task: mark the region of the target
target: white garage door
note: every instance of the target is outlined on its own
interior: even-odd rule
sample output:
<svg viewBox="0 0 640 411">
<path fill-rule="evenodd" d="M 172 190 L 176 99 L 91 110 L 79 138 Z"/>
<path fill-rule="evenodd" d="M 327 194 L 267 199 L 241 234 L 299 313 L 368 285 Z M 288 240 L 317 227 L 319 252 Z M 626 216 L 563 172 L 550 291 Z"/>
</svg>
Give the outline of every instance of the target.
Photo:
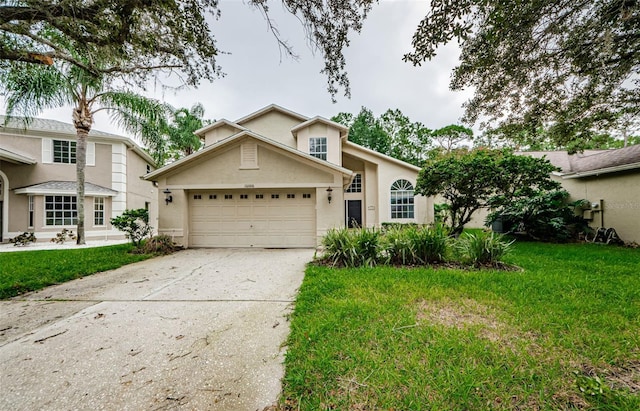
<svg viewBox="0 0 640 411">
<path fill-rule="evenodd" d="M 190 246 L 195 247 L 316 247 L 315 190 L 275 190 L 234 190 L 194 191 L 189 193 L 190 209 Z"/>
</svg>

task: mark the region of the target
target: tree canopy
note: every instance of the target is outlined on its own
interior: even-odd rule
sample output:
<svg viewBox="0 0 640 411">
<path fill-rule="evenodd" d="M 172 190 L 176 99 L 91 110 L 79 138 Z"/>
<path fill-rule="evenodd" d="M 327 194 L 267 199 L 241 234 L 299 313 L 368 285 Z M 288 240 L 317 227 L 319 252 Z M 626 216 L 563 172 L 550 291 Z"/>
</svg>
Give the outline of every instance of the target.
<svg viewBox="0 0 640 411">
<path fill-rule="evenodd" d="M 398 109 L 389 109 L 377 118 L 370 109 L 363 107 L 357 115 L 342 112 L 332 117 L 332 121 L 340 123 L 350 128 L 348 140 L 352 142 L 420 167 L 431 147 L 431 130 L 419 122 L 413 122 Z"/>
<path fill-rule="evenodd" d="M 434 159 L 428 161 L 418 175 L 415 193 L 427 196 L 441 196 L 447 201 L 452 235 L 461 234 L 465 224 L 469 222 L 474 212 L 482 208 L 499 208 L 516 200 L 533 196 L 538 192 L 559 189 L 561 184 L 550 179 L 550 172 L 557 170 L 548 160 L 513 154 L 510 150 L 488 150 L 481 149 L 472 151 L 456 150 Z"/>
<path fill-rule="evenodd" d="M 460 63 L 453 71 L 451 89 L 473 88 L 475 94 L 466 104 L 465 120 L 472 123 L 482 119 L 495 133 L 517 140 L 525 132 L 531 138 L 541 126 L 548 126 L 549 134 L 558 145 L 566 146 L 570 142 L 587 142 L 601 131 L 616 128 L 628 115 L 637 116 L 640 111 L 640 91 L 638 87 L 640 64 L 640 7 L 637 2 L 625 0 L 563 0 L 559 1 L 541 0 L 498 1 L 492 0 L 431 0 L 430 10 L 419 25 L 412 42 L 414 50 L 404 56 L 405 61 L 419 65 L 435 56 L 439 47 L 455 40 L 461 45 Z M 577 150 L 581 144 L 572 144 Z"/>
<path fill-rule="evenodd" d="M 223 73 L 215 61 L 219 51 L 212 30 L 212 20 L 221 16 L 217 0 L 94 0 L 90 2 L 82 0 L 61 0 L 54 2 L 43 0 L 12 0 L 0 4 L 0 64 L 15 61 L 50 65 L 55 60 L 63 60 L 80 67 L 94 74 L 119 72 L 134 74 L 139 86 L 159 69 L 181 73 L 186 84 L 195 85 L 202 79 L 212 80 Z M 348 97 L 350 90 L 343 51 L 349 44 L 349 34 L 359 32 L 374 0 L 355 0 L 310 2 L 306 0 L 281 0 L 282 6 L 300 20 L 307 34 L 311 47 L 322 54 L 325 64 L 321 72 L 327 76 L 328 89 L 333 99 L 341 87 Z M 259 9 L 264 15 L 267 25 L 284 51 L 294 57 L 295 53 L 281 36 L 270 14 L 269 0 L 247 0 L 248 6 Z M 91 58 L 86 61 L 78 60 L 66 47 L 70 43 L 76 51 Z M 66 38 L 64 42 L 58 41 L 60 37 Z M 103 64 L 106 58 L 111 64 Z"/>
</svg>

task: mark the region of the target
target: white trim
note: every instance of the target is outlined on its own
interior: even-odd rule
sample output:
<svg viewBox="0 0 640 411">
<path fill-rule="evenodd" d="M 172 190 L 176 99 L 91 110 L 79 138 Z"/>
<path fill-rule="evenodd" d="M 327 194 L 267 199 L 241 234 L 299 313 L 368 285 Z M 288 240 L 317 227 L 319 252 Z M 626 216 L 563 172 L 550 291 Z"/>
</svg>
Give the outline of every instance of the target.
<svg viewBox="0 0 640 411">
<path fill-rule="evenodd" d="M 8 178 L 6 174 L 0 170 L 0 178 L 2 181 L 1 188 L 3 192 L 3 204 L 1 212 L 2 212 L 2 223 L 0 227 L 0 231 L 2 232 L 2 237 L 3 241 L 8 241 L 9 237 L 8 226 L 9 216 L 8 212 L 9 208 L 9 182 Z"/>
<path fill-rule="evenodd" d="M 49 138 L 42 138 L 42 163 L 45 164 L 49 164 L 53 163 L 53 149 L 52 147 L 53 143 L 53 139 Z"/>
<path fill-rule="evenodd" d="M 86 165 L 89 166 L 95 166 L 95 142 L 87 142 L 86 161 Z"/>
<path fill-rule="evenodd" d="M 111 188 L 119 193 L 112 198 L 111 207 L 111 218 L 114 218 L 122 214 L 123 211 L 126 210 L 127 204 L 127 157 L 127 146 L 123 143 L 112 143 L 112 179 Z"/>
<path fill-rule="evenodd" d="M 52 189 L 44 189 L 40 188 L 32 189 L 28 187 L 17 189 L 13 190 L 15 194 L 38 195 L 77 195 L 77 190 Z M 85 196 L 96 197 L 113 197 L 117 195 L 116 193 L 107 193 L 100 191 L 95 192 L 90 190 L 85 190 Z"/>
<path fill-rule="evenodd" d="M 616 166 L 581 172 L 576 172 L 569 174 L 561 174 L 563 179 L 570 179 L 581 178 L 591 176 L 597 176 L 601 174 L 605 174 L 636 169 L 640 167 L 640 163 L 634 163 Z"/>
<path fill-rule="evenodd" d="M 374 157 L 376 157 L 407 168 L 419 172 L 421 168 L 408 163 L 375 151 L 359 145 L 355 143 L 345 140 L 343 142 L 342 153 L 346 153 L 353 156 L 353 155 L 358 156 L 358 154 L 349 151 L 352 150 L 360 151 L 364 154 L 368 154 Z M 372 161 L 365 158 L 359 157 L 362 160 Z"/>
<path fill-rule="evenodd" d="M 271 104 L 266 106 L 235 121 L 236 124 L 241 125 L 241 123 L 246 122 L 272 111 L 277 111 L 297 119 L 301 121 L 306 121 L 309 119 L 308 117 L 295 112 L 275 104 Z"/>
</svg>

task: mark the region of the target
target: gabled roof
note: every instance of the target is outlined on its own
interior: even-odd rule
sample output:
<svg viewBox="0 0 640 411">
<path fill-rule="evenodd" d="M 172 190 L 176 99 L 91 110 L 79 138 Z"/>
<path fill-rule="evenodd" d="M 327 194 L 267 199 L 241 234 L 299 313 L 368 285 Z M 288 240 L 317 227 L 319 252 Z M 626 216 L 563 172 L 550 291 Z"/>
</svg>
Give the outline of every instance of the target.
<svg viewBox="0 0 640 411">
<path fill-rule="evenodd" d="M 272 111 L 277 111 L 284 114 L 297 119 L 301 121 L 307 121 L 308 117 L 305 116 L 275 104 L 271 104 L 258 110 L 235 121 L 236 124 L 240 125 L 253 119 L 259 117 Z"/>
<path fill-rule="evenodd" d="M 195 131 L 194 134 L 198 136 L 202 136 L 206 133 L 212 130 L 225 125 L 238 130 L 246 130 L 246 128 L 241 126 L 238 124 L 225 119 L 221 119 L 213 123 Z"/>
<path fill-rule="evenodd" d="M 76 134 L 76 128 L 71 124 L 55 120 L 36 118 L 31 118 L 27 123 L 23 117 L 9 117 L 7 121 L 7 116 L 0 115 L 0 132 L 18 134 L 23 134 L 28 133 L 46 137 L 56 137 L 75 138 Z M 155 166 L 156 164 L 152 157 L 135 142 L 128 137 L 114 134 L 92 129 L 88 135 L 91 140 L 111 140 L 120 141 L 130 148 L 146 161 Z"/>
<path fill-rule="evenodd" d="M 40 195 L 51 194 L 75 194 L 77 191 L 77 183 L 74 181 L 49 181 L 25 187 L 15 189 L 16 194 Z M 115 196 L 119 193 L 114 190 L 98 185 L 89 182 L 85 182 L 85 195 L 103 197 L 111 197 Z"/>
<path fill-rule="evenodd" d="M 408 163 L 398 159 L 394 158 L 370 149 L 349 141 L 344 140 L 343 145 L 343 152 L 345 152 L 344 149 L 345 148 L 349 149 L 350 148 L 372 156 L 377 157 L 386 161 L 399 165 L 417 172 L 421 171 L 421 168 Z"/>
<path fill-rule="evenodd" d="M 263 136 L 254 132 L 245 129 L 233 135 L 204 148 L 203 149 L 143 176 L 144 180 L 151 180 L 167 173 L 174 169 L 197 159 L 221 148 L 227 146 L 240 139 L 248 136 L 289 153 L 312 162 L 317 166 L 339 172 L 345 175 L 351 176 L 353 172 L 345 168 L 320 159 L 276 141 Z"/>
<path fill-rule="evenodd" d="M 38 163 L 35 159 L 4 149 L 0 147 L 0 161 L 3 161 L 16 164 L 23 164 L 32 165 Z"/>
<path fill-rule="evenodd" d="M 330 120 L 320 116 L 316 116 L 304 122 L 299 124 L 291 129 L 291 132 L 296 138 L 298 131 L 317 123 L 321 123 L 339 130 L 341 138 L 345 138 L 348 136 L 349 128 L 339 123 Z"/>
</svg>

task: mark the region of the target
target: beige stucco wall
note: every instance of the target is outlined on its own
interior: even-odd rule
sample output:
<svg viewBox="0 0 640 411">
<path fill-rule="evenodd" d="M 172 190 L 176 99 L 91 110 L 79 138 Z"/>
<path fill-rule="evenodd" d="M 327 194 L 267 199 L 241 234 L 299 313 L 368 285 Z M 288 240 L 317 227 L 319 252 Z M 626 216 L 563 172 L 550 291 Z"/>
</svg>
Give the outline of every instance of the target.
<svg viewBox="0 0 640 411">
<path fill-rule="evenodd" d="M 343 148 L 344 153 L 343 160 L 345 165 L 359 166 L 358 162 L 363 162 L 365 173 L 362 180 L 366 181 L 364 191 L 365 203 L 364 224 L 368 226 L 378 226 L 383 223 L 387 222 L 429 224 L 433 222 L 433 199 L 418 195 L 414 199 L 414 219 L 391 219 L 390 190 L 393 183 L 399 179 L 406 179 L 415 187 L 418 175 L 418 171 L 412 168 L 370 153 L 349 146 Z"/>
<path fill-rule="evenodd" d="M 309 153 L 309 139 L 316 137 L 327 137 L 327 161 L 337 165 L 342 166 L 342 159 L 340 133 L 339 130 L 322 123 L 315 123 L 308 127 L 302 129 L 297 132 L 297 149 L 305 153 Z"/>
<path fill-rule="evenodd" d="M 34 231 L 39 240 L 47 241 L 61 231 L 63 227 L 45 227 L 44 214 L 44 195 L 34 195 L 34 228 L 28 228 L 28 195 L 14 193 L 15 189 L 49 181 L 76 181 L 76 164 L 42 164 L 42 137 L 38 135 L 17 135 L 6 133 L 0 133 L 0 147 L 7 149 L 34 159 L 37 164 L 29 165 L 0 162 L 0 170 L 8 181 L 8 191 L 4 201 L 7 216 L 3 237 L 3 241 L 25 231 Z M 85 169 L 85 181 L 112 189 L 112 143 L 90 139 L 95 145 L 95 165 L 87 165 Z M 122 238 L 122 233 L 113 230 L 109 222 L 112 211 L 112 197 L 105 197 L 105 225 L 94 226 L 94 197 L 85 196 L 85 230 L 87 239 L 96 238 Z M 135 153 L 131 153 L 133 158 L 131 174 L 139 174 L 132 179 L 128 169 L 129 189 L 132 205 L 137 204 L 144 208 L 144 202 L 140 199 L 153 183 L 139 180 L 138 176 L 146 173 L 146 162 Z M 150 193 L 147 198 L 152 204 L 156 203 L 157 193 Z M 53 139 L 75 141 L 73 137 L 51 136 Z M 76 226 L 69 226 L 64 228 L 75 230 Z"/>
<path fill-rule="evenodd" d="M 126 209 L 138 209 L 148 207 L 149 211 L 149 221 L 151 226 L 157 229 L 158 217 L 158 191 L 151 181 L 143 180 L 141 177 L 147 174 L 147 165 L 150 164 L 131 149 L 127 149 L 127 163 L 126 167 L 127 177 L 127 186 Z"/>
<path fill-rule="evenodd" d="M 278 111 L 271 111 L 261 116 L 239 124 L 256 133 L 279 142 L 293 148 L 296 148 L 296 142 L 291 132 L 291 129 L 302 122 L 301 120 L 292 117 Z"/>
<path fill-rule="evenodd" d="M 602 199 L 602 207 L 600 212 L 593 213 L 593 219 L 589 225 L 594 228 L 603 226 L 608 228 L 613 227 L 623 241 L 640 243 L 640 197 L 639 193 L 640 181 L 640 174 L 637 170 L 624 173 L 614 173 L 578 179 L 562 179 L 555 177 L 570 194 L 570 201 L 585 199 L 592 203 L 599 203 Z"/>
<path fill-rule="evenodd" d="M 205 133 L 204 137 L 205 141 L 205 146 L 211 145 L 232 135 L 237 133 L 238 129 L 229 126 L 225 124 L 217 127 Z"/>
<path fill-rule="evenodd" d="M 312 162 L 258 142 L 258 159 L 259 169 L 240 169 L 240 145 L 249 139 L 242 139 L 226 149 L 212 152 L 173 170 L 168 174 L 158 178 L 158 199 L 160 211 L 158 222 L 159 233 L 172 236 L 176 242 L 188 247 L 189 229 L 189 190 L 204 189 L 227 189 L 231 192 L 245 188 L 275 188 L 284 187 L 311 188 L 316 191 L 316 209 L 317 217 L 316 226 L 318 238 L 322 237 L 328 228 L 341 225 L 344 218 L 342 187 L 342 173 L 326 169 L 322 169 Z M 166 188 L 170 188 L 173 201 L 169 205 L 165 204 L 165 196 L 162 192 Z M 328 203 L 326 190 L 329 186 L 334 190 L 332 204 Z"/>
<path fill-rule="evenodd" d="M 334 183 L 334 175 L 310 166 L 302 166 L 299 160 L 293 158 L 293 155 L 275 151 L 271 148 L 259 143 L 258 148 L 258 169 L 240 169 L 240 144 L 198 159 L 174 171 L 166 177 L 166 185 L 177 188 L 187 186 L 191 188 L 223 187 L 242 187 L 246 184 L 250 184 L 255 187 L 284 186 L 292 187 L 297 186 L 302 187 L 307 186 L 310 182 L 326 184 Z"/>
</svg>

